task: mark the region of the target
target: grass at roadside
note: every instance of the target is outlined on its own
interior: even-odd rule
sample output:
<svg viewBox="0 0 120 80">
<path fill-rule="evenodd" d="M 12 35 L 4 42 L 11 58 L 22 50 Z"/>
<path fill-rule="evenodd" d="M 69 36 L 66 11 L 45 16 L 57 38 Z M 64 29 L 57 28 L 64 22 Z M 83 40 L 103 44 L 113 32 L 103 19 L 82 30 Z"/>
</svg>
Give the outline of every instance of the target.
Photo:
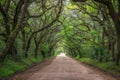
<svg viewBox="0 0 120 80">
<path fill-rule="evenodd" d="M 76 57 L 78 58 L 74 58 L 80 61 L 94 66 L 99 68 L 100 69 L 113 74 L 119 74 L 120 72 L 120 66 L 116 66 L 113 62 L 100 62 L 96 60 L 93 60 L 89 58 L 80 58 Z"/>
<path fill-rule="evenodd" d="M 44 59 L 40 58 L 28 57 L 30 58 L 22 59 L 19 61 L 7 60 L 3 62 L 5 63 L 1 63 L 0 66 L 0 80 L 5 77 L 8 77 L 16 73 L 17 72 L 23 71 L 27 68 L 42 61 Z"/>
</svg>

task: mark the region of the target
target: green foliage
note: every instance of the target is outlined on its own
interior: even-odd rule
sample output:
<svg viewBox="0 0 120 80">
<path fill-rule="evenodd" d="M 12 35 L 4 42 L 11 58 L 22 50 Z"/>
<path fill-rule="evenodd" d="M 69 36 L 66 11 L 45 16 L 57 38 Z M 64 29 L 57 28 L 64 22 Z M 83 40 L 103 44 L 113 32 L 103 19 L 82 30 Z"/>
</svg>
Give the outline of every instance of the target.
<svg viewBox="0 0 120 80">
<path fill-rule="evenodd" d="M 97 63 L 98 61 L 94 59 L 95 60 L 93 60 L 89 58 L 77 58 L 77 60 L 81 60 L 79 61 L 84 62 L 88 64 L 93 64 L 93 65 Z"/>
<path fill-rule="evenodd" d="M 75 58 L 78 60 L 85 63 L 95 66 L 101 69 L 102 70 L 109 72 L 113 74 L 115 74 L 120 73 L 120 67 L 119 69 L 120 66 L 116 66 L 114 62 L 100 62 L 96 59 L 95 61 L 95 59 L 87 58 Z"/>
<path fill-rule="evenodd" d="M 28 67 L 32 66 L 34 64 L 38 63 L 42 61 L 42 58 L 38 58 L 31 57 L 23 59 L 22 60 L 18 62 L 11 60 L 7 60 L 3 63 L 1 63 L 0 67 L 1 65 L 0 72 L 0 79 L 4 77 L 8 77 L 12 75 L 17 72 L 23 71 L 24 70 Z"/>
<path fill-rule="evenodd" d="M 5 44 L 3 40 L 2 40 L 0 36 L 0 52 L 5 48 Z"/>
<path fill-rule="evenodd" d="M 45 52 L 47 56 L 49 54 L 47 53 L 51 50 L 49 50 L 50 46 L 49 43 L 45 43 L 47 44 L 41 44 L 40 48 L 42 52 L 43 50 L 44 54 Z"/>
<path fill-rule="evenodd" d="M 21 63 L 12 61 L 10 60 L 6 60 L 8 61 L 4 62 L 0 69 L 0 73 L 1 79 L 3 77 L 7 77 L 15 73 L 16 72 L 20 71 L 25 69 L 26 66 Z"/>
</svg>

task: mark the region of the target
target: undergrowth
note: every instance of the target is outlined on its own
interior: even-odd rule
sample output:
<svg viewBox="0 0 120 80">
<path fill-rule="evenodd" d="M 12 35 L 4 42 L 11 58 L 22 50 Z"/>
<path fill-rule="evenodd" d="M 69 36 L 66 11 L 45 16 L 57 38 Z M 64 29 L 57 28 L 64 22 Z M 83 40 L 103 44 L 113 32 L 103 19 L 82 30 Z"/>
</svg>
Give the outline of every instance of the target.
<svg viewBox="0 0 120 80">
<path fill-rule="evenodd" d="M 0 79 L 5 78 L 3 77 L 8 77 L 16 73 L 17 72 L 23 71 L 30 66 L 33 66 L 31 65 L 36 64 L 42 61 L 43 59 L 42 58 L 38 58 L 30 57 L 31 58 L 22 59 L 19 61 L 9 60 L 9 59 L 4 61 L 4 62 L 0 64 Z"/>
<path fill-rule="evenodd" d="M 120 72 L 120 66 L 116 66 L 114 62 L 100 62 L 97 60 L 89 58 L 81 58 L 78 57 L 74 58 L 82 62 L 95 66 L 99 68 L 100 69 L 113 74 L 119 74 Z"/>
</svg>

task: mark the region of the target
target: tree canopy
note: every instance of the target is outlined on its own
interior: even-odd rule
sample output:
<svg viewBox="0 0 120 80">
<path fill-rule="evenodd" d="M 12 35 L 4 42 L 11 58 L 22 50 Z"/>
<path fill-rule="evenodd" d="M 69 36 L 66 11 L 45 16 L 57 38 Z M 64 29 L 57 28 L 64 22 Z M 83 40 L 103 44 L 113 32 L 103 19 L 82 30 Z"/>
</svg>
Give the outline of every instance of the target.
<svg viewBox="0 0 120 80">
<path fill-rule="evenodd" d="M 23 58 L 27 58 L 31 56 L 38 58 L 42 56 L 44 58 L 58 54 L 61 52 L 65 52 L 69 56 L 82 58 L 85 57 L 101 62 L 105 62 L 110 61 L 116 64 L 117 65 L 119 65 L 120 57 L 120 0 L 1 0 L 0 3 L 0 61 L 2 62 L 7 59 L 11 58 L 16 61 L 22 60 L 20 59 Z"/>
</svg>

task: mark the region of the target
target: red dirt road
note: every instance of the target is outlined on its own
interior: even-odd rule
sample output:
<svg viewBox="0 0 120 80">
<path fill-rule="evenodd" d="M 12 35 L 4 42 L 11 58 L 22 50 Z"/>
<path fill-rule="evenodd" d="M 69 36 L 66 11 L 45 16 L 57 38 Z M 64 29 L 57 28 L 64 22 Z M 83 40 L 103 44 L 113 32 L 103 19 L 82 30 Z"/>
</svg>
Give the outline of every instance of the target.
<svg viewBox="0 0 120 80">
<path fill-rule="evenodd" d="M 37 71 L 30 76 L 27 80 L 116 80 L 111 77 L 107 77 L 103 74 L 101 74 L 95 70 L 92 69 L 83 65 L 75 60 L 72 60 L 74 59 L 68 57 L 63 54 L 62 54 L 58 56 L 52 61 L 52 63 L 51 64 Z"/>
</svg>

